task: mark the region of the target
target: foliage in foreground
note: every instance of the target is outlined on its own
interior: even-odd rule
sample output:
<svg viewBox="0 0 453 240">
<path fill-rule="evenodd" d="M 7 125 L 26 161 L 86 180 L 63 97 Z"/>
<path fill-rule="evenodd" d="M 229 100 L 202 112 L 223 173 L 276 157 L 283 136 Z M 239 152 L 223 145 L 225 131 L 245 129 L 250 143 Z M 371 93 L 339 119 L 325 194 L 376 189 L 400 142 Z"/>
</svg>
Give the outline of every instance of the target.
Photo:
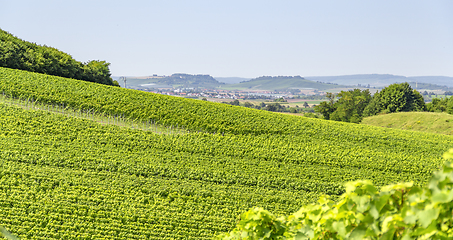
<svg viewBox="0 0 453 240">
<path fill-rule="evenodd" d="M 385 186 L 380 191 L 369 181 L 354 181 L 346 184 L 346 192 L 336 204 L 327 197 L 321 197 L 317 205 L 310 205 L 302 207 L 299 211 L 290 216 L 277 218 L 271 213 L 261 208 L 255 208 L 243 213 L 237 226 L 232 232 L 218 236 L 219 239 L 353 239 L 453 239 L 453 220 L 452 216 L 453 206 L 453 164 L 449 162 L 444 164 L 443 169 L 435 173 L 425 188 L 414 186 L 412 182 Z M 444 158 L 449 159 L 453 158 L 453 148 L 444 154 Z"/>
</svg>

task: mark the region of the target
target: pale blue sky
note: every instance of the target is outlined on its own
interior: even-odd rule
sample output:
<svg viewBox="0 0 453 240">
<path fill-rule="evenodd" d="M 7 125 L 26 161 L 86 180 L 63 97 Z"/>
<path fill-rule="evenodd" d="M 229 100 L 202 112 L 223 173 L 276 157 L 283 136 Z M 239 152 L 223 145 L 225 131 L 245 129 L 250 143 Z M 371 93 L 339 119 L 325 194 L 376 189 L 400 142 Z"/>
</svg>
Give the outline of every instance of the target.
<svg viewBox="0 0 453 240">
<path fill-rule="evenodd" d="M 256 77 L 264 75 L 286 75 L 319 76 L 376 73 L 410 76 L 435 75 L 453 76 L 453 1 L 386 0 L 374 1 L 363 0 L 263 1 L 232 0 L 224 1 L 209 0 L 115 1 L 80 0 L 74 1 L 52 0 L 0 0 L 0 28 L 25 40 L 54 47 L 70 54 L 79 61 L 98 59 L 110 62 L 112 74 L 118 76 L 168 75 L 174 73 L 208 74 L 218 77 Z"/>
</svg>

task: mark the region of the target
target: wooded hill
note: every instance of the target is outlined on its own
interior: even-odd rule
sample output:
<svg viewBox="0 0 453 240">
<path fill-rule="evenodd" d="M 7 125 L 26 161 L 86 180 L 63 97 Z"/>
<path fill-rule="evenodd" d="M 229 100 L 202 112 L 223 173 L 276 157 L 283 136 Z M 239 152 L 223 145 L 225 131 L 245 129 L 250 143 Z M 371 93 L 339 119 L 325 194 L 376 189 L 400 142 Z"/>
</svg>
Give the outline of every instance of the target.
<svg viewBox="0 0 453 240">
<path fill-rule="evenodd" d="M 7 32 L 0 29 L 0 67 L 4 67 L 24 70 L 32 72 L 42 73 L 51 75 L 77 79 L 104 84 L 109 85 L 119 85 L 112 80 L 109 68 L 110 63 L 103 61 L 92 61 L 85 63 L 79 62 L 72 58 L 72 56 L 57 49 L 43 45 L 39 45 L 35 43 L 28 42 L 20 39 Z"/>
<path fill-rule="evenodd" d="M 322 83 L 314 81 L 308 80 L 299 76 L 264 76 L 256 78 L 246 81 L 240 83 L 227 85 L 222 88 L 229 89 L 234 89 L 243 90 L 247 89 L 254 90 L 277 90 L 300 89 L 309 89 L 324 90 L 336 88 L 347 87 L 336 84 L 332 84 Z"/>
<path fill-rule="evenodd" d="M 205 75 L 199 74 L 195 75 L 189 74 L 177 73 L 170 76 L 140 78 L 132 77 L 127 78 L 127 88 L 141 89 L 166 88 L 197 88 L 202 89 L 206 88 L 211 89 L 217 88 L 226 84 L 218 81 L 209 75 Z"/>
</svg>

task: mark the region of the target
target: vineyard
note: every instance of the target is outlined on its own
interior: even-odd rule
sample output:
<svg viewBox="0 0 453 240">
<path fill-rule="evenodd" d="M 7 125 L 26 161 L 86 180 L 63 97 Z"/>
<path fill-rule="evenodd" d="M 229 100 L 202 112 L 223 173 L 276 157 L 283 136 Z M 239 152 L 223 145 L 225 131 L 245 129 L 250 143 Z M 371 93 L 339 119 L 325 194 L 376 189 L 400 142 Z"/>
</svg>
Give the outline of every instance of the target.
<svg viewBox="0 0 453 240">
<path fill-rule="evenodd" d="M 405 131 L 299 117 L 201 101 L 166 96 L 10 69 L 0 68 L 0 90 L 4 99 L 0 106 L 0 214 L 0 224 L 23 239 L 211 239 L 217 234 L 231 230 L 235 225 L 239 214 L 255 206 L 264 208 L 278 215 L 296 212 L 304 204 L 315 201 L 323 193 L 335 199 L 345 192 L 344 182 L 362 179 L 369 179 L 378 187 L 393 183 L 413 180 L 417 186 L 425 184 L 433 172 L 441 166 L 443 161 L 441 154 L 452 146 L 453 138 L 449 136 Z M 186 129 L 183 134 L 151 131 L 126 124 L 118 124 L 118 117 L 145 123 L 153 122 L 160 127 L 176 127 Z M 87 111 L 104 116 L 104 120 L 82 118 Z M 34 103 L 29 107 L 13 103 L 19 100 Z M 51 111 L 52 106 L 61 106 L 61 110 Z"/>
<path fill-rule="evenodd" d="M 305 131 L 307 126 L 301 121 L 291 116 L 273 114 L 251 109 L 246 109 L 219 103 L 203 102 L 191 99 L 182 99 L 164 95 L 154 94 L 139 91 L 89 83 L 84 81 L 33 73 L 0 67 L 0 93 L 17 98 L 27 99 L 48 104 L 57 104 L 76 109 L 110 115 L 120 115 L 133 120 L 148 121 L 152 120 L 161 125 L 172 126 L 182 126 L 193 131 L 242 134 L 293 134 Z"/>
<path fill-rule="evenodd" d="M 33 101 L 29 99 L 23 99 L 5 95 L 4 93 L 0 95 L 0 102 L 8 105 L 15 106 L 28 110 L 42 110 L 53 113 L 84 119 L 90 120 L 104 124 L 115 125 L 135 129 L 139 129 L 145 131 L 151 131 L 160 134 L 183 134 L 189 132 L 182 127 L 178 128 L 176 126 L 162 126 L 153 121 L 143 121 L 130 119 L 120 115 L 108 115 L 96 112 L 93 112 L 89 110 L 75 109 L 67 107 L 61 104 L 46 104 L 41 102 Z"/>
</svg>

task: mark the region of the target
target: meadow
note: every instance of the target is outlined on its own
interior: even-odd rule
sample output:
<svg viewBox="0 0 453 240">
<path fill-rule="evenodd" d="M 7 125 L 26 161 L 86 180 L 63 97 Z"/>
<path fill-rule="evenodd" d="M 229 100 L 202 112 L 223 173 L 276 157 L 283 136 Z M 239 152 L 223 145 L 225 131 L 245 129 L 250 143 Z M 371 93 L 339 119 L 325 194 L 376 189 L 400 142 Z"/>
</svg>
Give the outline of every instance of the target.
<svg viewBox="0 0 453 240">
<path fill-rule="evenodd" d="M 440 134 L 453 135 L 453 115 L 443 112 L 401 112 L 399 113 L 385 114 L 369 117 L 367 117 L 362 120 L 362 124 L 391 128 L 423 132 L 435 133 Z"/>
</svg>

